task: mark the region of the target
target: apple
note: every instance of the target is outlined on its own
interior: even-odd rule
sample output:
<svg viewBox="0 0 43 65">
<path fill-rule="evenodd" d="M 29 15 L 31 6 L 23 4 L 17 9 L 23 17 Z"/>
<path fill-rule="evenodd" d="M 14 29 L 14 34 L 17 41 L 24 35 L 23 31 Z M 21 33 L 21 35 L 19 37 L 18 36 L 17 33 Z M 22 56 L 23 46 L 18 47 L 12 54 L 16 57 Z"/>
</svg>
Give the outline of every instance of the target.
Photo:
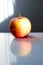
<svg viewBox="0 0 43 65">
<path fill-rule="evenodd" d="M 18 38 L 22 38 L 25 37 L 30 33 L 31 29 L 31 23 L 29 19 L 27 17 L 19 16 L 20 17 L 12 18 L 10 21 L 10 30 L 13 35 Z"/>
</svg>

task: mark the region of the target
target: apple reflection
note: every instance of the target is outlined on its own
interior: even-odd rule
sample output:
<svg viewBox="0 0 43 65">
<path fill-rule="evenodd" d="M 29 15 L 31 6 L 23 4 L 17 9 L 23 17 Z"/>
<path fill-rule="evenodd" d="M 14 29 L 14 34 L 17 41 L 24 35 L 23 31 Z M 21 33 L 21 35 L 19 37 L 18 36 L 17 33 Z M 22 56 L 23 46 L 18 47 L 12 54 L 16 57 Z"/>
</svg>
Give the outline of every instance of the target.
<svg viewBox="0 0 43 65">
<path fill-rule="evenodd" d="M 25 39 L 14 39 L 11 44 L 10 47 L 10 49 L 12 53 L 17 55 L 18 56 L 25 56 L 30 54 L 32 47 L 31 43 L 28 39 L 24 38 Z"/>
</svg>

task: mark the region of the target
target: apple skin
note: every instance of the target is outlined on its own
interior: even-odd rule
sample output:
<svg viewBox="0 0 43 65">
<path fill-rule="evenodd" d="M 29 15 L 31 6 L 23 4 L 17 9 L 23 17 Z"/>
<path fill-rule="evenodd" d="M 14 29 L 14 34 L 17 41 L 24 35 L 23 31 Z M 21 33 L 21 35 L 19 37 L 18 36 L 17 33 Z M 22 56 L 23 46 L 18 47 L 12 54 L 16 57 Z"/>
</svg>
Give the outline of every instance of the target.
<svg viewBox="0 0 43 65">
<path fill-rule="evenodd" d="M 28 36 L 29 32 L 30 34 L 31 28 L 31 23 L 29 19 L 25 17 L 21 16 L 21 17 L 12 18 L 10 21 L 10 30 L 13 35 L 18 38 L 22 38 Z"/>
</svg>

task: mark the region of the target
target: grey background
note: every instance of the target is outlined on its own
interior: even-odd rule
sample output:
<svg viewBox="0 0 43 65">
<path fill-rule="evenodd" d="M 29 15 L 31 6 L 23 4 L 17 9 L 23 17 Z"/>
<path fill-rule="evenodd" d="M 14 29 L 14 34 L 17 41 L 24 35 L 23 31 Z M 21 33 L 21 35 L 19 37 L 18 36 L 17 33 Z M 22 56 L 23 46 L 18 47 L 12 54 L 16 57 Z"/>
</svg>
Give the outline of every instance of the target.
<svg viewBox="0 0 43 65">
<path fill-rule="evenodd" d="M 4 20 L 0 25 L 0 32 L 9 32 L 10 31 L 9 28 L 9 21 L 10 21 L 12 17 L 17 17 L 19 12 L 21 12 L 22 16 L 25 16 L 29 18 L 32 24 L 32 32 L 43 32 L 43 0 L 15 0 L 16 6 L 14 4 L 14 0 L 13 0 L 14 12 L 14 14 L 10 17 Z"/>
</svg>

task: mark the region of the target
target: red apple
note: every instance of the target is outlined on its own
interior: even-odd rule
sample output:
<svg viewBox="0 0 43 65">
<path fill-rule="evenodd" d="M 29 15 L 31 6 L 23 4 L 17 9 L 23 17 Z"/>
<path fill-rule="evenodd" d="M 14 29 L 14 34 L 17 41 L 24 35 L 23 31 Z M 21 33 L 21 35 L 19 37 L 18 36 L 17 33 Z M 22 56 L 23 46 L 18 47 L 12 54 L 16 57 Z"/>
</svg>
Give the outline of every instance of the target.
<svg viewBox="0 0 43 65">
<path fill-rule="evenodd" d="M 30 33 L 31 29 L 31 23 L 29 19 L 25 17 L 21 16 L 20 17 L 14 18 L 11 19 L 10 24 L 10 30 L 13 35 L 18 38 L 22 38 L 26 36 Z"/>
</svg>

